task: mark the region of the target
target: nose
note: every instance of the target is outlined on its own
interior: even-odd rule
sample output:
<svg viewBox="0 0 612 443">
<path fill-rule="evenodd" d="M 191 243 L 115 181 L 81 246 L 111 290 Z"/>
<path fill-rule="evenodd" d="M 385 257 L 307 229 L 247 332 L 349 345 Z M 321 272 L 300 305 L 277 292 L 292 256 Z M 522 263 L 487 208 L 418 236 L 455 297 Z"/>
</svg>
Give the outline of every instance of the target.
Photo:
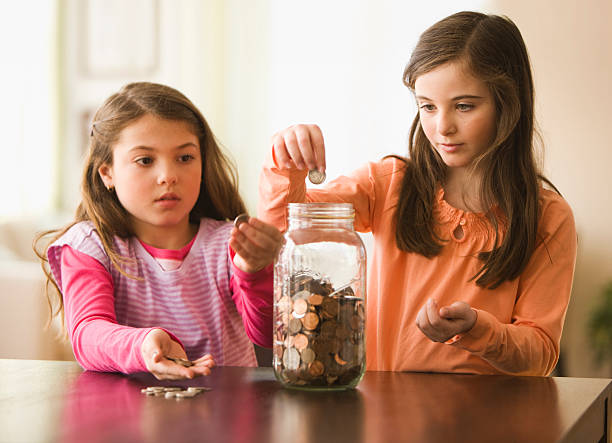
<svg viewBox="0 0 612 443">
<path fill-rule="evenodd" d="M 176 169 L 174 165 L 170 163 L 160 163 L 160 164 L 157 176 L 157 183 L 160 185 L 171 185 L 176 184 L 178 179 L 178 175 Z"/>
<path fill-rule="evenodd" d="M 437 129 L 439 134 L 446 136 L 452 134 L 456 131 L 456 127 L 454 119 L 452 112 L 446 111 L 440 111 L 438 114 L 437 125 Z"/>
</svg>

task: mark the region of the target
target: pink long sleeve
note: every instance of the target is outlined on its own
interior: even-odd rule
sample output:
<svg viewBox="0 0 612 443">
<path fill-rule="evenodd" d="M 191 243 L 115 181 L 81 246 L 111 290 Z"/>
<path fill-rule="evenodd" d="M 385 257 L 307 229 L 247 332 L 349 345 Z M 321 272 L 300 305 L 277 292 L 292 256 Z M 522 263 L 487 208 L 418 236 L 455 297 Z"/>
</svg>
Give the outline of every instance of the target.
<svg viewBox="0 0 612 443">
<path fill-rule="evenodd" d="M 272 264 L 262 270 L 254 273 L 248 273 L 241 270 L 232 264 L 233 268 L 233 275 L 230 281 L 230 286 L 233 300 L 242 319 L 247 335 L 252 342 L 260 346 L 270 348 L 272 347 L 272 320 L 273 268 Z M 230 249 L 231 259 L 236 253 Z"/>
<path fill-rule="evenodd" d="M 61 275 L 66 324 L 76 359 L 84 369 L 99 371 L 119 371 L 125 373 L 146 371 L 146 367 L 140 351 L 144 338 L 153 328 L 134 328 L 117 324 L 114 305 L 113 284 L 110 274 L 97 260 L 68 246 L 62 246 Z"/>
</svg>

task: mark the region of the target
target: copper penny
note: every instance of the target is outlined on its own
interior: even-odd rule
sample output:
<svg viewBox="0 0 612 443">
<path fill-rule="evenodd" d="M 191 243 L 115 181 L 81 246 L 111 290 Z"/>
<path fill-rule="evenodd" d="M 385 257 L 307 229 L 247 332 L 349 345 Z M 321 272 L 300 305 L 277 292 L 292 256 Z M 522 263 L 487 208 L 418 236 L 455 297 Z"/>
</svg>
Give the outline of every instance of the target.
<svg viewBox="0 0 612 443">
<path fill-rule="evenodd" d="M 316 329 L 319 323 L 319 317 L 316 313 L 312 312 L 310 312 L 306 314 L 302 320 L 302 322 L 305 328 L 309 330 L 313 330 Z"/>
<path fill-rule="evenodd" d="M 301 351 L 308 347 L 308 338 L 306 335 L 302 334 L 297 334 L 294 339 L 293 344 L 295 348 Z"/>
</svg>

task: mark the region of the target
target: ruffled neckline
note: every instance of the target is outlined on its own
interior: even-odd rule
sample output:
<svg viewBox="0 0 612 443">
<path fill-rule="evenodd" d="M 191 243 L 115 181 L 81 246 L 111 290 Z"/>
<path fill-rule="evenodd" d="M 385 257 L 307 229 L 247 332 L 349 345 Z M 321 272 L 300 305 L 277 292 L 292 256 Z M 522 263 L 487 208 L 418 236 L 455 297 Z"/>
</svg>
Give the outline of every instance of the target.
<svg viewBox="0 0 612 443">
<path fill-rule="evenodd" d="M 479 231 L 485 233 L 491 233 L 493 228 L 487 218 L 485 212 L 470 212 L 455 207 L 450 204 L 444 199 L 445 193 L 444 188 L 440 185 L 438 185 L 435 198 L 434 213 L 435 220 L 442 225 L 448 224 L 452 225 L 453 230 L 458 225 L 469 227 L 470 232 Z M 498 207 L 494 207 L 493 210 L 501 227 L 502 233 L 505 229 L 505 218 Z"/>
</svg>

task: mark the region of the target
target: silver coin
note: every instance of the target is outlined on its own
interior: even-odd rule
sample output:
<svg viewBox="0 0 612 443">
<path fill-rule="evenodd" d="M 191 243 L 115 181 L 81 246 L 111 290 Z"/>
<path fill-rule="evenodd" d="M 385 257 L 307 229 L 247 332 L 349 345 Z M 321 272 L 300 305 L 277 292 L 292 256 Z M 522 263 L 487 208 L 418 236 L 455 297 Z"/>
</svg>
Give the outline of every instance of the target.
<svg viewBox="0 0 612 443">
<path fill-rule="evenodd" d="M 296 348 L 286 348 L 283 355 L 283 363 L 286 369 L 295 370 L 299 367 L 300 363 L 300 355 Z"/>
<path fill-rule="evenodd" d="M 309 170 L 308 177 L 311 183 L 315 184 L 319 184 L 324 182 L 326 178 L 326 174 L 316 169 Z"/>
<path fill-rule="evenodd" d="M 234 226 L 238 228 L 241 223 L 248 222 L 249 218 L 248 214 L 244 213 L 237 216 L 234 221 Z"/>
<path fill-rule="evenodd" d="M 200 393 L 211 390 L 211 388 L 207 387 L 188 387 L 187 390 L 187 392 L 193 392 Z"/>
</svg>

